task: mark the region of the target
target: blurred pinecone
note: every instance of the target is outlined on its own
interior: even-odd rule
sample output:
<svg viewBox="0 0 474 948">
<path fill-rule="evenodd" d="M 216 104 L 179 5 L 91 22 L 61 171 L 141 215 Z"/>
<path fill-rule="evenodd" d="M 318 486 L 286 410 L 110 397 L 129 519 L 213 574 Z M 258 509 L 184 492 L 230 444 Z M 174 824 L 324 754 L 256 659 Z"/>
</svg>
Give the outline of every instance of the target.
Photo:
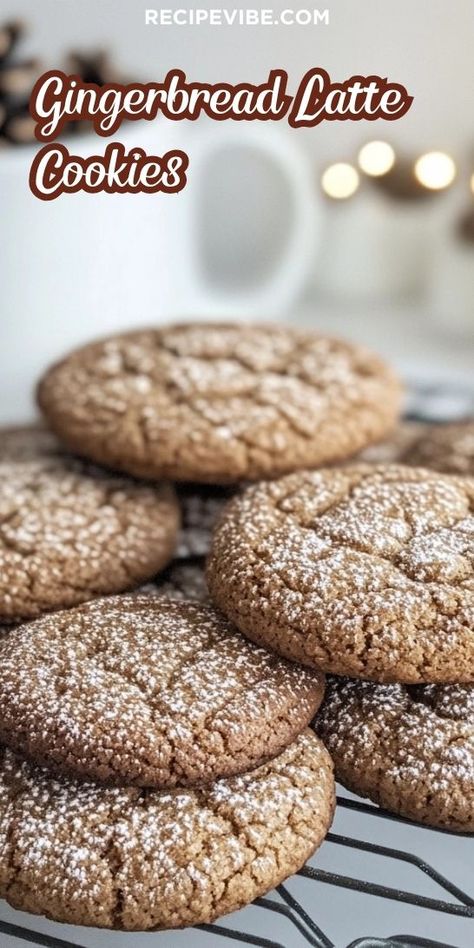
<svg viewBox="0 0 474 948">
<path fill-rule="evenodd" d="M 24 23 L 20 21 L 10 21 L 0 26 L 0 146 L 28 144 L 35 142 L 34 131 L 34 122 L 29 113 L 29 100 L 34 83 L 45 67 L 39 59 L 19 56 L 18 51 L 26 31 Z M 110 66 L 107 54 L 103 51 L 91 54 L 73 52 L 69 54 L 63 67 L 65 72 L 79 76 L 86 82 L 91 82 L 99 85 L 116 80 L 121 81 Z M 84 130 L 88 123 L 79 122 L 70 124 L 66 127 L 69 132 Z"/>
<path fill-rule="evenodd" d="M 28 102 L 32 87 L 40 71 L 40 62 L 35 58 L 16 58 L 17 47 L 24 34 L 24 26 L 21 21 L 12 21 L 0 26 L 0 143 L 21 144 L 34 141 L 34 123 L 28 111 Z"/>
<path fill-rule="evenodd" d="M 394 200 L 403 202 L 424 201 L 429 200 L 435 192 L 423 186 L 417 181 L 414 170 L 415 159 L 399 159 L 386 174 L 370 178 L 370 183 L 381 191 L 387 197 Z"/>
</svg>

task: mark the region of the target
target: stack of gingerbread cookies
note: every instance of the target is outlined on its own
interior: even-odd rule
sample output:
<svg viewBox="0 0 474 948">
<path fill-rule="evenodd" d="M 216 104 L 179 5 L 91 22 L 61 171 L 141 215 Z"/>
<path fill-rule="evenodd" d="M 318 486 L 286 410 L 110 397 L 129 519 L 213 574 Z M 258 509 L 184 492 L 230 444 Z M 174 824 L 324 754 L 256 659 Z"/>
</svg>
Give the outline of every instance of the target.
<svg viewBox="0 0 474 948">
<path fill-rule="evenodd" d="M 324 839 L 334 812 L 333 760 L 337 777 L 349 788 L 404 816 L 447 828 L 474 830 L 474 474 L 473 425 L 401 428 L 389 441 L 379 444 L 397 424 L 401 387 L 388 367 L 366 350 L 310 332 L 271 326 L 193 323 L 131 333 L 87 345 L 51 368 L 39 384 L 38 399 L 48 427 L 2 431 L 0 441 L 0 892 L 15 907 L 65 922 L 133 931 L 179 927 L 210 921 L 249 902 L 299 869 Z"/>
</svg>

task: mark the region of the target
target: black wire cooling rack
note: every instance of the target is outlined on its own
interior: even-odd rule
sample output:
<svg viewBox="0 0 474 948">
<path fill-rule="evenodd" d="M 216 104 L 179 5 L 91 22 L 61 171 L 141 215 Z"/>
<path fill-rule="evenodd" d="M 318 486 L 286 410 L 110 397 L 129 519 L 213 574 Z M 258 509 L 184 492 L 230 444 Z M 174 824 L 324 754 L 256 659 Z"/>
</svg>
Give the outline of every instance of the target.
<svg viewBox="0 0 474 948">
<path fill-rule="evenodd" d="M 270 894 L 230 917 L 180 933 L 132 934 L 101 933 L 58 925 L 8 910 L 0 913 L 0 948 L 28 944 L 44 948 L 172 948 L 223 948 L 238 944 L 269 948 L 447 948 L 474 948 L 474 840 L 472 836 L 429 828 L 398 817 L 344 792 L 339 795 L 334 826 L 316 856 L 295 876 Z M 410 388 L 407 416 L 417 420 L 445 421 L 474 415 L 474 391 L 460 387 L 418 384 Z M 436 868 L 428 854 L 444 869 Z M 383 938 L 369 933 L 383 931 Z"/>
<path fill-rule="evenodd" d="M 231 917 L 240 923 L 236 928 L 227 918 L 212 925 L 203 925 L 187 932 L 189 948 L 194 948 L 198 931 L 209 936 L 199 944 L 224 948 L 225 943 L 258 946 L 262 948 L 292 948 L 296 944 L 313 948 L 467 948 L 474 944 L 474 897 L 415 853 L 361 838 L 330 832 L 323 846 L 355 850 L 360 854 L 371 854 L 415 869 L 413 887 L 404 889 L 320 868 L 316 857 L 315 865 L 308 864 L 291 880 L 266 897 L 258 899 L 252 907 L 253 919 L 257 910 L 265 912 L 264 929 L 269 935 L 247 927 L 245 922 L 251 921 L 249 908 Z M 327 925 L 321 926 L 312 898 L 306 893 L 293 894 L 292 889 L 298 892 L 300 879 L 317 889 L 319 904 L 322 898 L 321 886 L 335 887 L 382 900 L 389 905 L 412 906 L 424 913 L 438 913 L 462 920 L 466 923 L 465 933 L 458 933 L 454 942 L 434 940 L 421 935 L 395 934 L 382 938 L 366 936 L 344 943 L 335 940 Z M 416 832 L 454 839 L 463 847 L 473 846 L 473 839 L 467 834 L 453 834 L 414 824 L 355 798 L 338 795 L 338 812 L 345 810 L 364 818 L 413 828 Z M 32 917 L 31 927 L 0 920 L 0 932 L 21 943 L 32 944 L 42 948 L 87 948 L 95 943 L 94 936 L 86 942 L 81 939 L 81 930 L 76 927 L 73 940 L 38 930 Z M 146 945 L 167 948 L 173 941 L 162 941 L 164 934 L 147 935 Z M 420 877 L 430 879 L 439 895 L 420 894 Z M 396 924 L 400 911 L 387 909 L 387 917 Z M 465 849 L 465 871 L 467 876 L 473 861 Z M 107 941 L 99 944 L 114 945 L 114 938 L 125 937 L 109 933 Z M 137 935 L 129 935 L 125 944 L 133 948 Z M 368 904 L 366 909 L 367 929 L 371 923 L 371 910 Z M 313 903 L 311 914 L 307 906 Z M 61 926 L 50 926 L 60 930 Z"/>
</svg>

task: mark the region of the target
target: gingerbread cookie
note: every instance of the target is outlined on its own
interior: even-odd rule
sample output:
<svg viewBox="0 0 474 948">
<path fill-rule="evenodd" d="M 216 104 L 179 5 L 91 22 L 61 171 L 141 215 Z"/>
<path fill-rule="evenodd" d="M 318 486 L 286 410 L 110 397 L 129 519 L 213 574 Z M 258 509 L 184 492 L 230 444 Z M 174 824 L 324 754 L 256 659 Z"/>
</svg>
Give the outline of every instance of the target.
<svg viewBox="0 0 474 948">
<path fill-rule="evenodd" d="M 313 472 L 301 472 L 276 481 L 254 486 L 231 501 L 216 530 L 206 577 L 212 599 L 248 637 L 291 659 L 341 675 L 407 683 L 474 681 L 474 577 L 473 573 L 474 481 L 411 467 L 356 465 Z"/>
<path fill-rule="evenodd" d="M 394 425 L 400 405 L 400 386 L 389 368 L 372 353 L 349 343 L 328 338 L 310 330 L 295 330 L 272 325 L 197 324 L 193 323 L 133 332 L 84 346 L 50 369 L 42 380 L 38 392 L 39 404 L 54 430 L 74 450 L 98 462 L 147 478 L 162 476 L 181 481 L 228 483 L 276 476 L 284 472 L 345 458 L 380 438 Z"/>
<path fill-rule="evenodd" d="M 474 685 L 443 685 L 407 686 L 399 684 L 375 684 L 370 682 L 330 679 L 325 700 L 315 723 L 317 732 L 323 739 L 335 763 L 336 777 L 349 789 L 400 815 L 435 826 L 451 829 L 474 831 Z"/>
<path fill-rule="evenodd" d="M 145 485 L 100 469 L 66 455 L 41 453 L 18 461 L 6 455 L 0 462 L 0 618 L 4 621 L 35 617 L 44 612 L 77 604 L 97 595 L 125 590 L 154 575 L 168 563 L 173 553 L 179 522 L 179 509 L 173 489 L 167 485 Z"/>
<path fill-rule="evenodd" d="M 322 842 L 332 820 L 334 808 L 334 780 L 329 755 L 316 736 L 307 730 L 277 758 L 249 774 L 215 782 L 208 789 L 163 792 L 107 787 L 52 777 L 46 772 L 22 762 L 6 749 L 0 753 L 0 894 L 16 909 L 47 916 L 59 922 L 130 931 L 176 928 L 210 922 L 249 903 L 298 870 Z"/>
<path fill-rule="evenodd" d="M 159 788 L 207 783 L 213 779 L 245 771 L 280 753 L 307 726 L 320 704 L 324 688 L 323 675 L 291 664 L 249 643 L 209 605 L 134 595 L 103 598 L 76 608 L 52 614 L 12 631 L 0 644 L 0 737 L 4 743 L 41 765 L 50 765 L 67 774 Z"/>
</svg>

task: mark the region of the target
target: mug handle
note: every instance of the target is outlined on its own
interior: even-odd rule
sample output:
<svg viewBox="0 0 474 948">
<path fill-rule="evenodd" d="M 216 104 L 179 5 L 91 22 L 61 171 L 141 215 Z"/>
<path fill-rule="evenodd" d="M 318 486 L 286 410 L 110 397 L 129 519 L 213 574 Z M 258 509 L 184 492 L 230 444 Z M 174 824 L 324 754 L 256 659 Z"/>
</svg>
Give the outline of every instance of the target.
<svg viewBox="0 0 474 948">
<path fill-rule="evenodd" d="M 213 288 L 205 279 L 198 255 L 197 239 L 193 240 L 191 251 L 192 280 L 197 292 L 193 308 L 196 314 L 248 317 L 256 316 L 269 317 L 283 312 L 297 300 L 314 265 L 321 232 L 321 213 L 314 176 L 308 159 L 289 135 L 269 125 L 257 128 L 253 125 L 241 123 L 237 126 L 228 126 L 219 130 L 219 137 L 208 133 L 195 143 L 190 166 L 190 183 L 194 201 L 194 220 L 197 215 L 197 198 L 200 178 L 210 157 L 228 149 L 230 144 L 240 148 L 248 148 L 271 159 L 283 175 L 288 184 L 293 208 L 292 221 L 285 246 L 270 275 L 255 289 L 237 294 L 226 294 Z"/>
</svg>

